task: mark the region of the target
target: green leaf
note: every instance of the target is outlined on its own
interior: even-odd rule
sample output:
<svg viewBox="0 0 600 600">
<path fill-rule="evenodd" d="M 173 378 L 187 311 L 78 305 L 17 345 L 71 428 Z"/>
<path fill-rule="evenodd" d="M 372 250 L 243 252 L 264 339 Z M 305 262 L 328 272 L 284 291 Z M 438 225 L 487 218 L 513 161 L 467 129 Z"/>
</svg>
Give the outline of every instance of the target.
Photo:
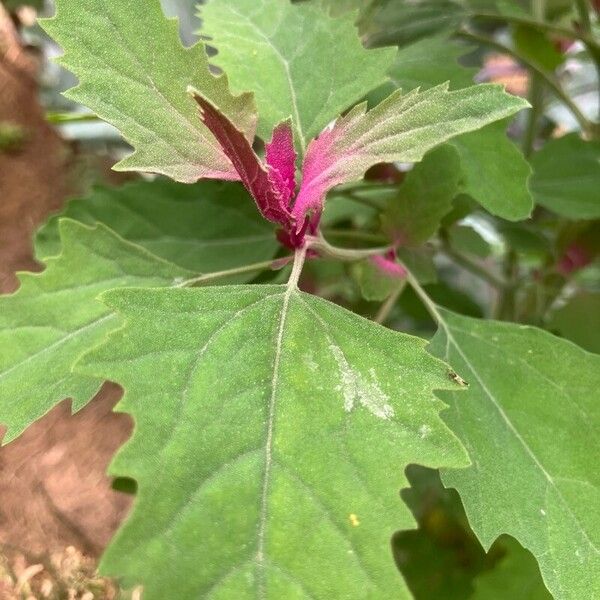
<svg viewBox="0 0 600 600">
<path fill-rule="evenodd" d="M 363 298 L 369 301 L 381 302 L 401 287 L 405 282 L 397 276 L 386 273 L 370 260 L 366 259 L 358 262 L 352 266 L 352 274 L 358 285 Z"/>
<path fill-rule="evenodd" d="M 177 22 L 164 17 L 158 0 L 87 0 L 80 2 L 69 0 L 56 0 L 56 18 L 42 21 L 42 26 L 64 49 L 66 55 L 59 61 L 79 78 L 79 85 L 68 92 L 68 97 L 87 106 L 102 118 L 114 125 L 135 148 L 135 152 L 117 165 L 116 170 L 150 171 L 163 174 L 180 181 L 191 183 L 202 177 L 235 178 L 233 168 L 213 136 L 200 121 L 195 103 L 186 92 L 188 85 L 198 89 L 224 112 L 234 124 L 252 140 L 256 118 L 251 95 L 231 96 L 226 76 L 215 77 L 209 70 L 207 56 L 203 45 L 199 44 L 189 49 L 184 49 L 179 38 Z"/>
<path fill-rule="evenodd" d="M 37 234 L 36 243 L 37 255 L 43 257 L 55 254 L 59 248 L 58 223 L 62 215 L 90 225 L 100 221 L 127 240 L 145 248 L 156 255 L 190 270 L 203 273 L 225 270 L 269 259 L 275 255 L 277 244 L 272 226 L 258 214 L 253 200 L 239 184 L 204 181 L 194 185 L 180 184 L 166 180 L 156 180 L 151 182 L 134 182 L 118 188 L 97 187 L 88 197 L 71 201 L 61 215 L 53 217 Z"/>
<path fill-rule="evenodd" d="M 444 145 L 428 153 L 407 175 L 396 196 L 389 201 L 382 219 L 384 228 L 394 241 L 400 241 L 402 245 L 416 246 L 426 241 L 437 231 L 441 220 L 452 208 L 452 200 L 459 192 L 460 164 L 457 152 L 450 145 Z"/>
<path fill-rule="evenodd" d="M 591 352 L 600 353 L 600 293 L 582 290 L 567 300 L 564 305 L 553 311 L 549 319 L 548 328 L 555 330 L 562 336 L 570 340 Z"/>
<path fill-rule="evenodd" d="M 30 424 L 67 396 L 73 399 L 73 409 L 78 410 L 88 402 L 103 380 L 73 373 L 70 368 L 81 354 L 103 338 L 117 323 L 117 317 L 95 298 L 104 290 L 130 285 L 155 287 L 172 284 L 175 278 L 189 275 L 186 271 L 168 263 L 123 240 L 104 226 L 98 225 L 93 229 L 70 220 L 62 220 L 59 226 L 63 250 L 59 257 L 48 259 L 46 270 L 40 274 L 22 273 L 20 290 L 12 295 L 0 298 L 0 421 L 9 427 L 4 443 L 15 438 Z"/>
<path fill-rule="evenodd" d="M 442 397 L 452 406 L 443 416 L 466 446 L 473 466 L 462 470 L 442 470 L 443 483 L 459 491 L 472 527 L 486 549 L 502 532 L 512 535 L 538 559 L 546 585 L 557 599 L 591 598 L 600 594 L 600 510 L 600 477 L 595 458 L 600 454 L 600 442 L 594 426 L 600 416 L 597 392 L 600 386 L 600 356 L 587 353 L 571 343 L 538 329 L 520 325 L 470 319 L 439 309 L 440 328 L 430 347 L 432 353 L 447 360 L 470 385 L 466 394 L 444 393 Z"/>
<path fill-rule="evenodd" d="M 518 148 L 506 135 L 507 121 L 498 121 L 487 126 L 455 138 L 450 142 L 459 153 L 464 193 L 468 194 L 493 214 L 512 221 L 523 220 L 529 216 L 533 207 L 533 200 L 527 184 L 532 170 Z M 418 86 L 426 89 L 449 80 L 452 89 L 462 89 L 472 84 L 475 70 L 460 65 L 457 60 L 471 49 L 448 39 L 446 34 L 424 39 L 399 50 L 396 62 L 390 72 L 391 81 L 399 88 L 410 89 Z"/>
<path fill-rule="evenodd" d="M 471 254 L 480 258 L 487 258 L 491 253 L 491 246 L 474 227 L 467 225 L 460 225 L 454 224 L 448 231 L 448 240 L 452 248 L 461 253 Z"/>
<path fill-rule="evenodd" d="M 138 493 L 135 510 L 104 556 L 101 571 L 123 577 L 125 585 L 143 584 L 145 600 L 172 598 L 410 598 L 391 558 L 390 539 L 395 529 L 412 527 L 413 519 L 398 497 L 398 488 L 407 482 L 402 471 L 411 462 L 457 466 L 465 464 L 463 450 L 437 414 L 444 405 L 431 394 L 434 389 L 458 387 L 448 376 L 448 368 L 425 352 L 422 340 L 383 328 L 322 299 L 299 292 L 289 286 L 244 286 L 159 290 L 120 290 L 103 295 L 108 305 L 124 315 L 126 326 L 110 336 L 106 344 L 85 357 L 77 369 L 121 383 L 127 391 L 118 409 L 134 415 L 137 433 L 115 460 L 111 472 L 137 479 Z"/>
<path fill-rule="evenodd" d="M 473 578 L 489 566 L 489 559 L 470 528 L 456 490 L 444 488 L 440 480 L 439 472 L 411 464 L 406 471 L 412 487 L 401 491 L 402 499 L 409 505 L 419 525 L 419 529 L 397 533 L 393 542 L 395 556 L 400 569 L 407 581 L 415 600 L 466 600 L 473 593 Z"/>
<path fill-rule="evenodd" d="M 442 34 L 420 40 L 399 49 L 394 64 L 389 71 L 390 78 L 396 87 L 407 90 L 419 87 L 427 89 L 449 80 L 451 89 L 457 89 L 467 87 L 473 84 L 477 68 L 463 66 L 457 61 L 471 51 L 471 47 L 448 38 L 448 34 Z"/>
<path fill-rule="evenodd" d="M 600 141 L 583 141 L 576 132 L 548 142 L 541 150 L 533 155 L 532 162 L 534 172 L 531 182 L 531 188 L 536 202 L 562 216 L 574 219 L 593 219 L 600 218 L 600 196 L 598 192 L 600 177 Z"/>
<path fill-rule="evenodd" d="M 327 8 L 332 16 L 336 17 L 351 12 L 356 12 L 365 7 L 369 4 L 370 0 L 316 0 L 320 1 L 321 5 Z"/>
<path fill-rule="evenodd" d="M 520 54 L 535 64 L 546 70 L 551 71 L 555 70 L 565 59 L 566 55 L 559 51 L 554 43 L 548 38 L 544 32 L 534 28 L 526 26 L 516 26 L 513 35 L 513 42 Z"/>
<path fill-rule="evenodd" d="M 531 168 L 516 145 L 506 135 L 507 121 L 499 121 L 477 131 L 455 138 L 450 142 L 459 153 L 463 178 L 463 192 L 471 196 L 492 214 L 511 221 L 519 221 L 529 217 L 533 208 L 533 199 L 528 187 L 528 181 L 531 174 Z"/>
<path fill-rule="evenodd" d="M 505 555 L 494 569 L 488 570 L 479 575 L 474 582 L 475 590 L 468 600 L 495 600 L 502 599 L 545 600 L 552 600 L 552 597 L 544 585 L 540 574 L 538 565 L 534 557 L 517 542 L 508 536 L 502 536 L 501 541 Z"/>
<path fill-rule="evenodd" d="M 359 24 L 361 33 L 366 40 L 369 46 L 404 45 L 428 36 L 434 35 L 444 31 L 453 31 L 461 21 L 466 13 L 466 9 L 458 3 L 448 0 L 418 0 L 414 2 L 401 2 L 397 0 L 379 0 L 372 3 L 361 17 Z"/>
<path fill-rule="evenodd" d="M 212 37 L 218 53 L 213 61 L 229 74 L 237 90 L 254 90 L 260 116 L 259 135 L 268 140 L 275 125 L 292 115 L 296 141 L 303 155 L 309 140 L 318 135 L 329 122 L 384 81 L 395 53 L 392 49 L 367 51 L 362 46 L 353 23 L 355 17 L 351 14 L 332 19 L 319 7 L 310 2 L 294 5 L 287 0 L 213 0 L 201 8 L 204 25 L 202 32 Z"/>
</svg>

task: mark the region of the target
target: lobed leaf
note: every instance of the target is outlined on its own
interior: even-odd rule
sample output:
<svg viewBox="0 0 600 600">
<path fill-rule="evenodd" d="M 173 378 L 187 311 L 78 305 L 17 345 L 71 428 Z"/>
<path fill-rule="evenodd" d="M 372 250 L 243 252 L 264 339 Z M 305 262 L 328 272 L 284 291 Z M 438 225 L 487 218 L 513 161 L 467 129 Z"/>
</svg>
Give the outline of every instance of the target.
<svg viewBox="0 0 600 600">
<path fill-rule="evenodd" d="M 406 482 L 402 469 L 411 462 L 459 467 L 464 463 L 463 450 L 437 414 L 444 405 L 431 394 L 433 389 L 455 387 L 444 364 L 428 356 L 421 340 L 385 329 L 325 301 L 285 286 L 234 286 L 223 288 L 112 291 L 103 297 L 109 306 L 124 315 L 126 325 L 80 362 L 78 371 L 120 382 L 127 390 L 119 409 L 134 415 L 137 433 L 116 458 L 111 472 L 137 479 L 138 496 L 134 512 L 105 554 L 101 567 L 104 572 L 123 577 L 126 585 L 143 583 L 145 599 L 184 598 L 410 598 L 391 558 L 390 539 L 395 530 L 413 525 L 411 514 L 399 501 L 397 489 Z"/>
<path fill-rule="evenodd" d="M 314 137 L 333 119 L 384 81 L 395 52 L 391 49 L 366 51 L 362 46 L 353 23 L 354 18 L 352 14 L 333 19 L 318 4 L 306 2 L 294 5 L 288 0 L 212 0 L 200 9 L 204 23 L 202 32 L 210 36 L 219 53 L 213 61 L 228 73 L 236 90 L 252 90 L 255 94 L 260 116 L 258 135 L 267 140 L 273 128 L 291 115 L 293 120 L 295 139 L 302 156 L 309 140 Z M 248 59 L 240 60 L 241 55 Z"/>
<path fill-rule="evenodd" d="M 549 590 L 558 599 L 592 598 L 600 594 L 600 477 L 594 463 L 600 447 L 594 426 L 600 415 L 597 393 L 600 384 L 600 356 L 587 353 L 571 343 L 534 328 L 520 325 L 471 319 L 440 309 L 441 326 L 429 349 L 433 354 L 448 360 L 469 385 L 468 391 L 460 396 L 446 392 L 442 397 L 452 405 L 444 415 L 445 419 L 467 447 L 473 465 L 463 470 L 442 469 L 443 482 L 459 491 L 472 527 L 487 550 L 501 533 L 511 534 L 538 559 L 542 575 Z"/>
<path fill-rule="evenodd" d="M 339 184 L 359 179 L 370 166 L 382 162 L 419 162 L 427 151 L 457 135 L 478 129 L 485 125 L 506 117 L 527 106 L 524 100 L 506 94 L 499 85 L 480 85 L 456 91 L 448 91 L 448 85 L 444 84 L 424 91 L 415 90 L 404 95 L 399 89 L 367 113 L 365 104 L 358 105 L 310 143 L 304 163 L 302 185 L 292 212 L 298 220 L 310 210 L 319 210 L 328 190 Z"/>
<path fill-rule="evenodd" d="M 277 244 L 272 227 L 257 212 L 252 200 L 239 184 L 203 181 L 193 185 L 182 184 L 163 179 L 158 179 L 150 182 L 138 181 L 115 188 L 97 187 L 85 198 L 71 200 L 63 211 L 49 220 L 36 235 L 36 253 L 38 257 L 52 256 L 60 251 L 59 223 L 64 216 L 89 225 L 102 223 L 127 240 L 146 249 L 159 257 L 192 271 L 206 273 L 229 269 L 269 259 L 276 254 Z"/>
<path fill-rule="evenodd" d="M 188 272 L 152 255 L 145 250 L 123 240 L 100 223 L 93 229 L 74 221 L 62 220 L 59 227 L 63 250 L 59 256 L 47 260 L 47 269 L 39 274 L 21 273 L 21 288 L 11 295 L 0 297 L 0 422 L 8 427 L 5 443 L 15 438 L 29 425 L 66 397 L 72 398 L 74 411 L 82 408 L 99 388 L 103 380 L 72 372 L 72 365 L 80 355 L 102 339 L 117 323 L 117 317 L 104 305 L 95 299 L 101 291 L 130 285 L 155 287 L 172 284 L 177 277 L 189 276 Z"/>
<path fill-rule="evenodd" d="M 201 44 L 185 50 L 180 41 L 176 21 L 165 19 L 158 0 L 87 0 L 83 2 L 56 0 L 56 17 L 41 22 L 43 27 L 66 52 L 60 62 L 78 77 L 79 85 L 65 94 L 70 98 L 87 106 L 101 117 L 118 128 L 136 151 L 117 165 L 116 170 L 148 171 L 166 175 L 176 180 L 189 183 L 204 177 L 223 179 L 238 179 L 237 174 L 214 137 L 199 120 L 195 104 L 186 92 L 188 86 L 195 87 L 220 108 L 237 127 L 252 141 L 254 135 L 256 119 L 252 95 L 246 94 L 236 97 L 229 92 L 227 78 L 210 73 L 206 52 Z"/>
</svg>

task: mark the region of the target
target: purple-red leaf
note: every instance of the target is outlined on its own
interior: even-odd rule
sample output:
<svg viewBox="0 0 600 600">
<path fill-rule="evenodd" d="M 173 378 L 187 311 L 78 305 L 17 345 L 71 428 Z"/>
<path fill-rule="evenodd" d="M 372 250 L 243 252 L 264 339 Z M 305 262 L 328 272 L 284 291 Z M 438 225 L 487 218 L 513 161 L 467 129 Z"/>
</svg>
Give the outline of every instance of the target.
<svg viewBox="0 0 600 600">
<path fill-rule="evenodd" d="M 264 165 L 254 151 L 250 143 L 246 138 L 217 107 L 194 90 L 190 90 L 199 106 L 202 121 L 215 137 L 238 173 L 243 184 L 254 198 L 261 213 L 267 220 L 282 224 L 288 224 L 290 220 L 290 214 L 287 207 L 288 201 L 282 195 L 280 187 L 276 184 L 277 174 L 273 176 L 269 167 Z"/>
<path fill-rule="evenodd" d="M 360 179 L 368 168 L 380 162 L 419 162 L 428 150 L 457 135 L 478 129 L 490 123 L 511 115 L 529 105 L 523 100 L 506 94 L 500 85 L 480 85 L 455 91 L 448 91 L 448 85 L 444 84 L 424 91 L 415 90 L 406 94 L 396 91 L 367 113 L 366 104 L 357 105 L 309 144 L 304 163 L 302 185 L 292 211 L 298 226 L 304 222 L 305 214 L 312 212 L 311 225 L 318 221 L 326 193 L 336 185 Z"/>
<path fill-rule="evenodd" d="M 266 144 L 266 161 L 269 166 L 276 171 L 278 176 L 274 177 L 274 182 L 280 191 L 288 206 L 295 193 L 296 182 L 295 181 L 295 169 L 296 153 L 294 146 L 293 134 L 290 120 L 281 123 L 274 129 L 271 142 Z"/>
</svg>

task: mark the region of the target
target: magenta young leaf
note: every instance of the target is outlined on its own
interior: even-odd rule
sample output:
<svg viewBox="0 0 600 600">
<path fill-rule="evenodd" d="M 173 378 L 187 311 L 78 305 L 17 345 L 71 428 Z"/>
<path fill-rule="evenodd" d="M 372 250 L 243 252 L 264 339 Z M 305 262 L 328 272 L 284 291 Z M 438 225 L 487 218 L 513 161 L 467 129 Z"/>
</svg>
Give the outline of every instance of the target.
<svg viewBox="0 0 600 600">
<path fill-rule="evenodd" d="M 528 106 L 524 100 L 508 95 L 499 85 L 481 85 L 450 92 L 447 83 L 424 91 L 415 90 L 404 95 L 398 90 L 373 109 L 367 112 L 365 103 L 358 105 L 309 144 L 303 168 L 303 181 L 292 212 L 298 224 L 302 223 L 306 214 L 312 212 L 319 215 L 327 191 L 339 184 L 359 179 L 370 166 L 380 162 L 418 162 L 428 150 L 459 134 L 478 129 L 489 123 L 508 116 Z"/>
<path fill-rule="evenodd" d="M 238 173 L 242 182 L 254 198 L 261 213 L 268 220 L 282 224 L 288 223 L 290 219 L 286 198 L 282 194 L 282 178 L 279 172 L 263 164 L 242 132 L 216 107 L 212 103 L 190 87 L 190 91 L 200 108 L 200 112 L 202 121 L 215 137 Z"/>
<path fill-rule="evenodd" d="M 296 182 L 295 179 L 295 164 L 297 155 L 294 146 L 293 132 L 290 119 L 277 125 L 273 132 L 271 143 L 266 144 L 266 160 L 268 165 L 277 172 L 281 179 L 280 181 L 275 181 L 288 204 L 292 199 L 295 193 Z"/>
</svg>

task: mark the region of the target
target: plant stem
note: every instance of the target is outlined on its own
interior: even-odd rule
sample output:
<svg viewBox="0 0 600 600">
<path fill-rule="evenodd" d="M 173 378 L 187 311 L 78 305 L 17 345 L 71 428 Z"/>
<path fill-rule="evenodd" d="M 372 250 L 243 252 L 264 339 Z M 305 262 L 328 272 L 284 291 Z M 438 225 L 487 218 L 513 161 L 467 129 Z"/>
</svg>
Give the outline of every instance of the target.
<svg viewBox="0 0 600 600">
<path fill-rule="evenodd" d="M 258 271 L 274 267 L 279 261 L 285 259 L 274 260 L 269 260 L 221 271 L 205 274 L 186 280 L 175 285 L 174 287 L 191 287 L 205 283 L 235 275 Z"/>
<path fill-rule="evenodd" d="M 486 20 L 499 21 L 511 24 L 528 26 L 537 29 L 569 39 L 579 39 L 587 45 L 590 45 L 600 50 L 600 45 L 588 31 L 581 32 L 576 30 L 562 27 L 534 18 L 523 16 L 510 15 L 484 12 L 477 12 L 472 15 L 472 18 Z M 585 4 L 584 0 L 577 0 L 578 4 Z"/>
<path fill-rule="evenodd" d="M 391 246 L 366 249 L 348 249 L 336 247 L 331 245 L 321 236 L 317 237 L 311 236 L 306 237 L 308 247 L 315 250 L 321 254 L 329 257 L 344 261 L 356 261 L 373 256 L 382 255 L 390 250 Z"/>
<path fill-rule="evenodd" d="M 381 306 L 374 320 L 378 323 L 381 324 L 385 323 L 394 307 L 400 296 L 404 290 L 406 285 L 406 281 L 402 279 L 399 283 L 397 287 L 388 297 Z"/>
<path fill-rule="evenodd" d="M 444 320 L 436 305 L 419 283 L 415 276 L 403 265 L 407 272 L 406 279 L 433 319 L 439 326 L 444 326 Z"/>
<path fill-rule="evenodd" d="M 553 74 L 549 73 L 516 50 L 498 42 L 492 38 L 474 33 L 462 28 L 457 35 L 465 39 L 468 39 L 494 48 L 503 53 L 510 55 L 525 66 L 533 73 L 537 74 L 540 78 L 553 92 L 557 98 L 561 100 L 570 111 L 578 122 L 583 131 L 591 135 L 595 134 L 595 124 L 589 121 L 565 91 L 558 80 Z"/>
<path fill-rule="evenodd" d="M 297 288 L 299 279 L 303 268 L 309 246 L 310 245 L 306 244 L 301 248 L 296 249 L 294 256 L 293 265 L 292 269 L 287 285 L 288 290 Z"/>
<path fill-rule="evenodd" d="M 507 287 L 508 282 L 490 272 L 487 268 L 468 257 L 456 251 L 446 242 L 446 241 L 442 241 L 442 251 L 445 254 L 457 264 L 464 268 L 485 281 L 495 288 L 500 289 Z"/>
<path fill-rule="evenodd" d="M 46 121 L 52 124 L 60 124 L 80 122 L 94 122 L 103 121 L 98 116 L 92 113 L 81 113 L 73 112 L 69 113 L 51 112 L 46 113 Z"/>
<path fill-rule="evenodd" d="M 516 280 L 518 273 L 518 258 L 515 250 L 509 250 L 506 255 L 503 268 L 505 277 L 508 283 L 506 287 L 503 289 L 498 301 L 495 312 L 495 318 L 502 320 L 507 320 L 511 321 L 515 320 L 516 310 Z"/>
<path fill-rule="evenodd" d="M 592 23 L 590 17 L 590 12 L 588 4 L 586 0 L 576 0 L 577 9 L 580 16 L 581 24 L 581 28 L 589 39 L 583 40 L 595 64 L 598 82 L 598 91 L 600 95 L 600 44 L 597 44 L 593 34 Z M 599 108 L 599 119 L 600 117 L 600 106 Z"/>
</svg>

